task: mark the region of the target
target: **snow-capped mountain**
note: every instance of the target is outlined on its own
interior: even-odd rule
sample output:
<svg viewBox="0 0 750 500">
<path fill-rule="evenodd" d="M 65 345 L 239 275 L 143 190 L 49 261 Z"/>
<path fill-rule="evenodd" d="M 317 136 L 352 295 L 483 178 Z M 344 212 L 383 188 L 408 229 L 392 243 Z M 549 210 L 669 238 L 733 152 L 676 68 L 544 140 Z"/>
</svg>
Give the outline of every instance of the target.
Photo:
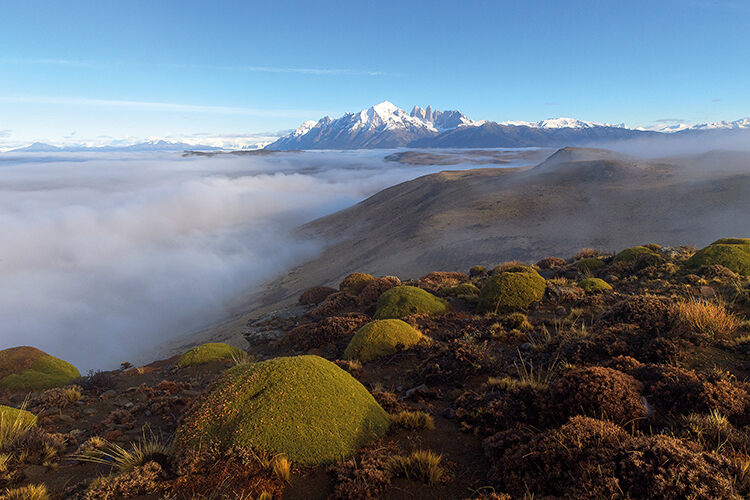
<svg viewBox="0 0 750 500">
<path fill-rule="evenodd" d="M 750 129 L 750 117 L 746 117 L 735 121 L 722 121 L 710 123 L 706 123 L 695 125 L 688 127 L 692 130 L 703 130 L 726 129 L 736 130 L 737 129 Z"/>
<path fill-rule="evenodd" d="M 72 152 L 155 152 L 159 151 L 164 152 L 183 151 L 189 149 L 212 150 L 222 149 L 220 148 L 206 145 L 194 144 L 189 144 L 181 142 L 173 142 L 159 139 L 157 140 L 149 140 L 133 144 L 123 145 L 115 145 L 93 146 L 82 145 L 72 146 L 56 146 L 45 143 L 36 142 L 24 147 L 13 149 L 7 152 L 21 153 L 49 153 Z"/>
<path fill-rule="evenodd" d="M 297 129 L 269 145 L 267 149 L 283 150 L 296 149 L 350 149 L 391 148 L 405 146 L 417 139 L 435 136 L 446 130 L 451 130 L 461 125 L 467 125 L 473 123 L 458 111 L 437 111 L 428 106 L 425 110 L 416 106 L 410 114 L 388 101 L 384 101 L 374 106 L 356 113 L 348 113 L 337 119 L 326 116 L 313 125 L 309 122 L 305 122 Z"/>
</svg>

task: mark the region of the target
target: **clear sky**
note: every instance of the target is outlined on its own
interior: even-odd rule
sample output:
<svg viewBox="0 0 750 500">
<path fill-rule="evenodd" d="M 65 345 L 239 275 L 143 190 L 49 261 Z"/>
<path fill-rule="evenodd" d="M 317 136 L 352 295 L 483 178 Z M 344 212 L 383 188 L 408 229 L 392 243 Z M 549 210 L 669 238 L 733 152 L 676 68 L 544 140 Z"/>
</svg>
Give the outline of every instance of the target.
<svg viewBox="0 0 750 500">
<path fill-rule="evenodd" d="M 732 120 L 750 115 L 750 3 L 743 0 L 686 0 L 612 1 L 608 0 L 442 1 L 201 1 L 11 0 L 0 3 L 0 145 L 35 139 L 48 140 L 256 133 L 296 127 L 304 120 L 359 110 L 386 99 L 407 110 L 414 104 L 461 110 L 472 119 L 533 120 L 562 116 L 643 127 L 661 120 L 709 121 Z"/>
</svg>

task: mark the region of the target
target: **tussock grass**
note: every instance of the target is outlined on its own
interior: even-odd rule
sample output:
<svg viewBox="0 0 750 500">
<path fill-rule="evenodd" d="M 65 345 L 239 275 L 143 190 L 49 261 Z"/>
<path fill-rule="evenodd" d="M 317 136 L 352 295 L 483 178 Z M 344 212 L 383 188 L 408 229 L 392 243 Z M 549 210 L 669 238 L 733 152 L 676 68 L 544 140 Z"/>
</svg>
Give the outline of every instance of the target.
<svg viewBox="0 0 750 500">
<path fill-rule="evenodd" d="M 684 327 L 688 328 L 692 332 L 714 338 L 724 338 L 729 337 L 740 327 L 740 322 L 735 315 L 729 312 L 723 304 L 710 302 L 703 300 L 691 298 L 691 299 L 678 302 L 674 306 L 680 321 Z"/>
<path fill-rule="evenodd" d="M 67 400 L 72 403 L 81 400 L 83 396 L 80 387 L 76 386 L 72 386 L 63 389 L 63 392 Z"/>
<path fill-rule="evenodd" d="M 413 430 L 422 429 L 433 430 L 435 426 L 433 417 L 427 413 L 422 411 L 402 411 L 391 415 L 390 416 L 393 422 L 397 425 L 405 429 Z"/>
<path fill-rule="evenodd" d="M 441 466 L 442 456 L 428 450 L 417 450 L 406 456 L 395 456 L 390 458 L 387 465 L 388 470 L 395 476 L 413 480 L 421 481 L 427 484 L 435 484 L 439 482 L 443 475 L 444 471 Z"/>
<path fill-rule="evenodd" d="M 165 442 L 159 437 L 154 435 L 148 427 L 144 427 L 142 434 L 138 441 L 131 443 L 130 450 L 113 443 L 107 443 L 103 447 L 98 440 L 105 441 L 101 438 L 97 438 L 96 446 L 87 449 L 81 453 L 70 456 L 76 460 L 110 465 L 122 473 L 129 472 L 151 461 L 163 464 L 169 460 L 173 453 L 171 444 Z"/>
<path fill-rule="evenodd" d="M 31 485 L 10 489 L 6 489 L 5 493 L 1 498 L 4 500 L 47 500 L 51 498 L 45 485 L 39 485 Z"/>
<path fill-rule="evenodd" d="M 28 403 L 26 400 L 22 405 L 20 409 L 13 408 L 0 405 L 0 452 L 6 450 L 15 442 L 29 432 L 30 429 L 36 426 L 36 417 L 25 410 Z"/>
<path fill-rule="evenodd" d="M 274 473 L 277 478 L 284 482 L 289 482 L 291 478 L 291 462 L 286 458 L 282 456 L 277 456 L 273 462 L 272 468 Z"/>
</svg>

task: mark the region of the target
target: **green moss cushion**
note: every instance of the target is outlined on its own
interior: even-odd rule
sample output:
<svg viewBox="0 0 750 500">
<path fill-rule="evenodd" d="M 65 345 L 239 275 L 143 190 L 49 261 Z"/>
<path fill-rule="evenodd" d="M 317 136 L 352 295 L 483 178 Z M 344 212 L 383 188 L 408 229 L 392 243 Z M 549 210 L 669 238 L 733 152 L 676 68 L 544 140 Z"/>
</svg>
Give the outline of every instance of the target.
<svg viewBox="0 0 750 500">
<path fill-rule="evenodd" d="M 262 362 L 235 366 L 227 370 L 204 400 L 187 414 L 176 435 L 175 442 L 178 453 L 215 446 L 226 449 L 235 446 L 263 450 L 271 454 L 283 454 L 292 461 L 308 465 L 328 463 L 353 454 L 363 445 L 383 435 L 390 427 L 390 419 L 368 391 L 356 379 L 333 363 L 317 356 L 281 357 Z"/>
<path fill-rule="evenodd" d="M 542 300 L 546 287 L 546 281 L 537 272 L 506 272 L 491 277 L 482 288 L 479 297 L 478 309 L 482 312 L 507 312 L 526 308 L 534 302 Z"/>
<path fill-rule="evenodd" d="M 221 360 L 232 359 L 233 356 L 243 352 L 237 348 L 224 343 L 207 343 L 192 348 L 183 354 L 180 359 L 176 362 L 176 366 L 180 368 Z"/>
<path fill-rule="evenodd" d="M 447 302 L 419 288 L 410 286 L 398 286 L 390 289 L 381 295 L 377 302 L 375 319 L 399 319 L 412 314 L 441 314 L 448 311 L 448 307 Z"/>
<path fill-rule="evenodd" d="M 650 255 L 656 255 L 656 253 L 651 249 L 644 246 L 637 246 L 635 247 L 627 248 L 616 255 L 612 263 L 630 263 L 635 261 L 641 256 L 645 254 Z"/>
<path fill-rule="evenodd" d="M 444 288 L 440 290 L 441 294 L 448 296 L 475 296 L 479 294 L 480 290 L 474 284 L 468 283 L 463 283 L 461 284 Z"/>
<path fill-rule="evenodd" d="M 13 426 L 17 425 L 21 427 L 30 427 L 36 425 L 37 417 L 33 414 L 27 411 L 7 406 L 0 405 L 0 421 L 3 426 Z"/>
<path fill-rule="evenodd" d="M 585 278 L 587 279 L 580 280 L 578 284 L 581 288 L 587 292 L 594 292 L 598 291 L 611 290 L 612 286 L 604 280 L 597 278 Z"/>
<path fill-rule="evenodd" d="M 705 265 L 712 265 L 719 264 L 739 274 L 750 276 L 750 239 L 738 238 L 723 238 L 696 252 L 686 263 L 687 267 L 692 268 L 698 268 Z"/>
<path fill-rule="evenodd" d="M 399 350 L 408 348 L 419 342 L 422 338 L 421 333 L 400 319 L 387 319 L 385 320 L 377 320 L 366 324 L 359 329 L 352 338 L 344 353 L 344 359 L 357 359 L 363 361 L 369 361 L 379 357 L 393 354 Z"/>
<path fill-rule="evenodd" d="M 601 260 L 595 257 L 588 257 L 580 260 L 576 262 L 576 267 L 580 272 L 595 271 L 605 267 L 606 264 Z"/>
<path fill-rule="evenodd" d="M 64 385 L 81 376 L 77 368 L 68 362 L 52 356 L 36 348 L 27 346 L 21 346 L 7 349 L 0 351 L 0 388 L 23 391 L 41 391 L 54 387 Z"/>
<path fill-rule="evenodd" d="M 340 283 L 339 288 L 340 291 L 349 293 L 353 295 L 357 295 L 371 282 L 375 279 L 372 275 L 364 273 L 353 273 L 344 278 L 344 280 Z"/>
</svg>

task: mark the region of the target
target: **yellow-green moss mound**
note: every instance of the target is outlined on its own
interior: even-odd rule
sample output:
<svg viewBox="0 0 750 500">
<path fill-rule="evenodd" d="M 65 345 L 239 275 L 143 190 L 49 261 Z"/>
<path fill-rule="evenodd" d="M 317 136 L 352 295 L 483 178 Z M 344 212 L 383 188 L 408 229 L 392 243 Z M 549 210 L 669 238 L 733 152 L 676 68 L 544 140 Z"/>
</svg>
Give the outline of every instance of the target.
<svg viewBox="0 0 750 500">
<path fill-rule="evenodd" d="M 180 359 L 176 362 L 176 366 L 180 368 L 221 360 L 230 359 L 234 356 L 243 353 L 240 349 L 224 343 L 207 343 L 192 348 L 183 354 Z"/>
<path fill-rule="evenodd" d="M 354 453 L 363 445 L 384 434 L 390 426 L 390 419 L 368 391 L 353 377 L 333 363 L 317 356 L 282 357 L 262 362 L 235 366 L 226 371 L 206 398 L 188 413 L 176 436 L 176 446 L 179 453 L 200 448 L 207 449 L 215 445 L 221 448 L 248 447 L 274 454 L 283 454 L 294 462 L 311 465 L 331 462 Z"/>
<path fill-rule="evenodd" d="M 340 291 L 349 293 L 353 295 L 357 295 L 371 282 L 375 279 L 372 275 L 358 272 L 349 275 L 340 283 L 339 287 Z"/>
<path fill-rule="evenodd" d="M 0 351 L 0 388 L 23 391 L 41 391 L 54 387 L 64 385 L 81 376 L 77 368 L 68 362 L 52 356 L 36 348 L 27 346 L 20 346 Z"/>
<path fill-rule="evenodd" d="M 361 361 L 369 361 L 379 357 L 393 354 L 400 350 L 408 348 L 418 343 L 422 338 L 421 333 L 400 319 L 386 319 L 384 320 L 377 320 L 366 324 L 359 329 L 352 338 L 344 353 L 344 359 L 357 359 Z"/>
<path fill-rule="evenodd" d="M 656 255 L 656 252 L 650 248 L 643 246 L 636 246 L 623 250 L 614 257 L 613 263 L 630 263 L 635 261 L 643 255 Z"/>
<path fill-rule="evenodd" d="M 597 278 L 585 278 L 587 279 L 580 280 L 578 284 L 582 289 L 589 293 L 598 291 L 611 290 L 612 286 L 604 280 Z"/>
<path fill-rule="evenodd" d="M 453 286 L 444 288 L 440 290 L 441 294 L 448 296 L 475 296 L 479 294 L 480 290 L 474 284 L 468 283 L 464 283 Z"/>
<path fill-rule="evenodd" d="M 739 274 L 750 276 L 750 239 L 740 238 L 723 238 L 696 252 L 686 263 L 687 267 L 692 268 L 698 268 L 705 265 L 712 265 L 719 264 Z"/>
<path fill-rule="evenodd" d="M 590 272 L 598 270 L 603 268 L 606 264 L 601 260 L 595 257 L 589 257 L 580 260 L 576 262 L 577 269 L 581 272 Z"/>
<path fill-rule="evenodd" d="M 491 277 L 482 288 L 479 297 L 478 309 L 482 312 L 506 312 L 525 308 L 535 301 L 539 301 L 543 298 L 547 282 L 536 272 L 521 271 L 523 272 L 505 272 Z"/>
<path fill-rule="evenodd" d="M 398 286 L 390 289 L 381 295 L 377 302 L 375 319 L 400 319 L 411 314 L 440 314 L 448 311 L 448 306 L 445 301 L 420 288 L 409 286 Z"/>
<path fill-rule="evenodd" d="M 7 406 L 0 405 L 0 423 L 4 426 L 10 426 L 27 427 L 36 425 L 37 417 L 33 414 L 27 411 Z"/>
</svg>

